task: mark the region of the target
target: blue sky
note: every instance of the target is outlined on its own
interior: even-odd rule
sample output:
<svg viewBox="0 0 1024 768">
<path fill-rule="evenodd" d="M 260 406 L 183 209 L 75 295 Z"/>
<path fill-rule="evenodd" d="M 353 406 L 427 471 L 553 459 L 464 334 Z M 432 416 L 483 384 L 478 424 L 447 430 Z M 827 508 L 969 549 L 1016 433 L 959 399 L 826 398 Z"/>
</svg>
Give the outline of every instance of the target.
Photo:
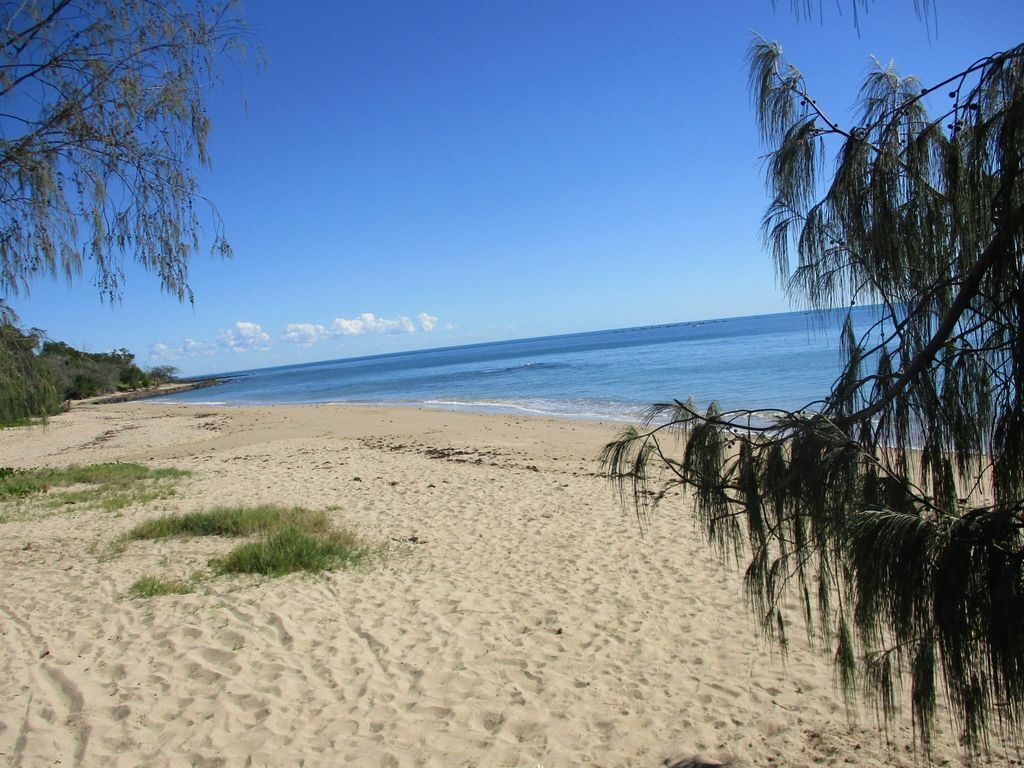
<svg viewBox="0 0 1024 768">
<path fill-rule="evenodd" d="M 824 19 L 798 21 L 784 0 L 719 3 L 558 1 L 484 2 L 343 2 L 248 0 L 244 12 L 270 63 L 264 70 L 231 64 L 210 97 L 213 167 L 200 173 L 202 191 L 218 205 L 235 255 L 225 262 L 201 253 L 191 263 L 194 307 L 161 293 L 155 278 L 128 265 L 123 300 L 103 305 L 86 272 L 74 285 L 37 281 L 29 296 L 9 297 L 24 325 L 44 328 L 51 336 L 94 352 L 127 346 L 144 366 L 167 363 L 194 374 L 474 342 L 788 310 L 759 237 L 758 224 L 766 201 L 743 56 L 754 31 L 781 43 L 788 59 L 803 71 L 819 102 L 845 121 L 873 55 L 933 83 L 983 55 L 1019 43 L 1024 14 L 1021 0 L 937 3 L 937 30 L 916 19 L 911 0 L 876 2 L 855 30 L 846 0 L 841 16 L 833 3 L 824 3 Z"/>
</svg>

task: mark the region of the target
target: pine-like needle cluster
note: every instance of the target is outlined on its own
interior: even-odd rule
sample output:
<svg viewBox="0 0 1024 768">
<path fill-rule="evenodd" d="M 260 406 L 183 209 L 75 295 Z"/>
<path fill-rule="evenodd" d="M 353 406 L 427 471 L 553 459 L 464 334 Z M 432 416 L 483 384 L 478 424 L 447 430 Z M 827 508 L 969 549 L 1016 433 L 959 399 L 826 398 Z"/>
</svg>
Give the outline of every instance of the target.
<svg viewBox="0 0 1024 768">
<path fill-rule="evenodd" d="M 783 60 L 780 46 L 757 38 L 749 51 L 751 91 L 767 152 L 766 179 L 770 200 L 763 222 L 763 236 L 792 299 L 810 309 L 878 304 L 877 322 L 868 329 L 843 328 L 843 371 L 825 398 L 795 412 L 777 411 L 770 422 L 752 423 L 748 412 L 701 411 L 690 401 L 655 405 L 641 428 L 628 430 L 603 451 L 604 467 L 642 519 L 672 485 L 691 488 L 700 524 L 721 553 L 745 556 L 747 593 L 769 636 L 784 646 L 788 619 L 781 607 L 786 595 L 799 595 L 806 624 L 834 653 L 838 676 L 847 695 L 863 692 L 890 718 L 907 692 L 918 735 L 925 747 L 931 739 L 938 699 L 944 695 L 967 747 L 985 748 L 991 731 L 1000 725 L 1019 742 L 1024 726 L 1024 221 L 1024 45 L 982 59 L 928 89 L 889 66 L 877 65 L 862 84 L 857 125 L 844 129 L 812 98 L 802 74 Z M 930 115 L 925 102 L 944 106 Z"/>
</svg>

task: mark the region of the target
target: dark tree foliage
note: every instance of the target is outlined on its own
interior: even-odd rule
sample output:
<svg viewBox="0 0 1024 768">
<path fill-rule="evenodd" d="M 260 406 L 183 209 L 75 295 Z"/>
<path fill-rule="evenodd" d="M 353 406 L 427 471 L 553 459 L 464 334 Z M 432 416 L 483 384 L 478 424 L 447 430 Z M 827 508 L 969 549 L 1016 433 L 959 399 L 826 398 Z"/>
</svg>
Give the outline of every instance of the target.
<svg viewBox="0 0 1024 768">
<path fill-rule="evenodd" d="M 931 740 L 938 698 L 943 696 L 968 748 L 986 748 L 992 728 L 1001 726 L 1019 743 L 1024 723 L 1024 148 L 1024 45 L 980 60 L 943 82 L 928 88 L 881 65 L 868 75 L 861 89 L 857 125 L 844 129 L 810 96 L 802 74 L 784 62 L 779 46 L 757 39 L 750 49 L 750 85 L 767 154 L 766 174 L 771 200 L 762 224 L 765 239 L 792 298 L 814 309 L 877 303 L 878 323 L 856 332 L 849 318 L 843 331 L 844 368 L 828 396 L 795 412 L 777 411 L 760 423 L 748 412 L 698 411 L 692 401 L 654 405 L 641 429 L 630 429 L 606 447 L 602 460 L 642 520 L 674 485 L 692 489 L 699 524 L 722 553 L 746 558 L 746 592 L 769 637 L 785 647 L 788 618 L 782 607 L 786 596 L 798 597 L 808 630 L 834 651 L 838 677 L 846 694 L 865 693 L 889 719 L 901 697 L 908 696 L 917 733 L 925 747 Z M 833 171 L 823 172 L 832 141 Z M 936 116 L 926 112 L 925 99 L 940 107 Z"/>
<path fill-rule="evenodd" d="M 41 333 L 34 331 L 23 332 L 5 316 L 6 321 L 0 324 L 0 425 L 11 425 L 33 418 L 44 417 L 59 410 L 63 401 L 58 392 L 52 373 L 38 358 L 37 353 L 41 339 Z"/>
<path fill-rule="evenodd" d="M 194 168 L 208 162 L 206 143 L 211 129 L 205 102 L 221 54 L 241 52 L 243 29 L 234 4 L 180 0 L 29 0 L 0 3 L 0 294 L 13 295 L 25 290 L 40 276 L 77 277 L 87 262 L 102 297 L 114 300 L 120 293 L 125 258 L 157 274 L 163 288 L 180 299 L 192 298 L 187 281 L 187 263 L 200 244 L 199 196 Z M 215 210 L 210 206 L 213 251 L 223 255 L 230 253 Z"/>
<path fill-rule="evenodd" d="M 40 361 L 50 371 L 63 399 L 80 399 L 117 391 L 132 390 L 147 387 L 154 383 L 149 375 L 141 370 L 134 362 L 134 355 L 126 349 L 103 353 L 91 353 L 79 350 L 60 341 L 46 341 L 42 346 L 39 356 Z"/>
<path fill-rule="evenodd" d="M 154 385 L 164 384 L 176 382 L 179 376 L 179 371 L 175 366 L 167 365 L 162 365 L 149 368 L 145 371 L 145 377 Z"/>
</svg>

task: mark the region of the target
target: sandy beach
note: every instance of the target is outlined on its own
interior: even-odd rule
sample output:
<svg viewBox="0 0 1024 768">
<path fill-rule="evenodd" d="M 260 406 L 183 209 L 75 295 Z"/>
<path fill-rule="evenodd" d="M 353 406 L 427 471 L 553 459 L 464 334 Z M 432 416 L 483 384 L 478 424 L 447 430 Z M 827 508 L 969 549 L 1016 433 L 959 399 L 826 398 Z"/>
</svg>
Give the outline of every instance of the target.
<svg viewBox="0 0 1024 768">
<path fill-rule="evenodd" d="M 829 659 L 795 631 L 786 665 L 762 639 L 744 604 L 740 574 L 723 570 L 698 535 L 681 498 L 663 506 L 645 537 L 599 472 L 595 456 L 619 426 L 604 423 L 376 407 L 310 406 L 235 409 L 146 403 L 80 406 L 42 426 L 0 431 L 0 466 L 31 467 L 122 461 L 191 470 L 172 496 L 112 512 L 75 506 L 11 518 L 0 526 L 0 758 L 10 765 L 121 766 L 659 766 L 694 756 L 745 766 L 907 766 L 916 764 L 908 718 L 890 731 L 888 747 L 870 710 L 851 716 L 835 691 Z M 389 551 L 369 565 L 319 576 L 204 578 L 192 594 L 131 599 L 127 589 L 141 574 L 186 579 L 232 545 L 221 539 L 134 542 L 121 555 L 104 556 L 106 546 L 134 524 L 162 514 L 262 502 L 322 509 Z M 955 766 L 965 762 L 948 733 L 936 743 L 935 763 Z"/>
</svg>

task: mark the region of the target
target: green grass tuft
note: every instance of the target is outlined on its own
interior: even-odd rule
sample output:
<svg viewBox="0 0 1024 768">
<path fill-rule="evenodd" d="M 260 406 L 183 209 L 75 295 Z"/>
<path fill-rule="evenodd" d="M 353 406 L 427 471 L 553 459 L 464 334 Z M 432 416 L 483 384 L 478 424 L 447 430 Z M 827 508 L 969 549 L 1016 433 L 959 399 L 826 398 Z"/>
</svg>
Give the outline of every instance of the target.
<svg viewBox="0 0 1024 768">
<path fill-rule="evenodd" d="M 16 519 L 23 519 L 77 506 L 98 508 L 108 511 L 116 511 L 133 504 L 141 504 L 174 496 L 174 482 L 191 474 L 186 471 L 170 468 L 152 469 L 138 464 L 126 463 L 104 463 L 94 465 L 53 468 L 15 469 L 8 467 L 0 468 L 0 503 L 11 503 L 0 518 L 0 523 Z"/>
<path fill-rule="evenodd" d="M 166 580 L 150 575 L 139 577 L 128 589 L 129 594 L 134 597 L 145 598 L 171 594 L 187 594 L 193 591 L 192 585 L 176 580 Z"/>
<path fill-rule="evenodd" d="M 127 463 L 103 463 L 84 466 L 75 465 L 64 468 L 53 468 L 15 469 L 8 467 L 0 468 L 0 499 L 17 498 L 44 492 L 50 489 L 81 485 L 97 486 L 102 492 L 126 491 L 148 481 L 172 481 L 188 476 L 189 472 L 171 468 L 152 469 L 139 464 Z"/>
<path fill-rule="evenodd" d="M 41 492 L 46 486 L 39 482 L 34 470 L 20 470 L 9 467 L 0 467 L 0 499 L 15 499 Z"/>
<path fill-rule="evenodd" d="M 340 530 L 314 533 L 292 524 L 287 524 L 272 532 L 263 540 L 244 544 L 234 549 L 224 558 L 212 560 L 210 564 L 214 571 L 221 574 L 261 574 L 271 576 L 280 576 L 298 571 L 315 572 L 338 569 L 356 564 L 367 556 L 370 550 L 351 532 Z"/>
<path fill-rule="evenodd" d="M 223 507 L 204 512 L 165 516 L 141 523 L 113 542 L 108 549 L 108 556 L 112 557 L 123 552 L 129 541 L 152 540 L 179 537 L 221 536 L 232 537 L 259 536 L 258 540 L 241 544 L 224 557 L 210 560 L 210 568 L 217 574 L 258 574 L 278 576 L 298 571 L 315 572 L 338 569 L 357 564 L 375 551 L 350 530 L 334 528 L 325 512 L 271 505 L 256 507 Z"/>
<path fill-rule="evenodd" d="M 238 537 L 269 533 L 285 526 L 290 526 L 310 534 L 326 533 L 329 529 L 329 521 L 324 513 L 297 508 L 284 508 L 272 505 L 265 505 L 257 507 L 223 507 L 204 512 L 160 517 L 138 525 L 127 533 L 128 540 L 150 540 L 175 537 L 221 536 Z"/>
<path fill-rule="evenodd" d="M 22 417 L 0 424 L 0 430 L 46 425 L 47 421 L 46 417 Z"/>
</svg>

